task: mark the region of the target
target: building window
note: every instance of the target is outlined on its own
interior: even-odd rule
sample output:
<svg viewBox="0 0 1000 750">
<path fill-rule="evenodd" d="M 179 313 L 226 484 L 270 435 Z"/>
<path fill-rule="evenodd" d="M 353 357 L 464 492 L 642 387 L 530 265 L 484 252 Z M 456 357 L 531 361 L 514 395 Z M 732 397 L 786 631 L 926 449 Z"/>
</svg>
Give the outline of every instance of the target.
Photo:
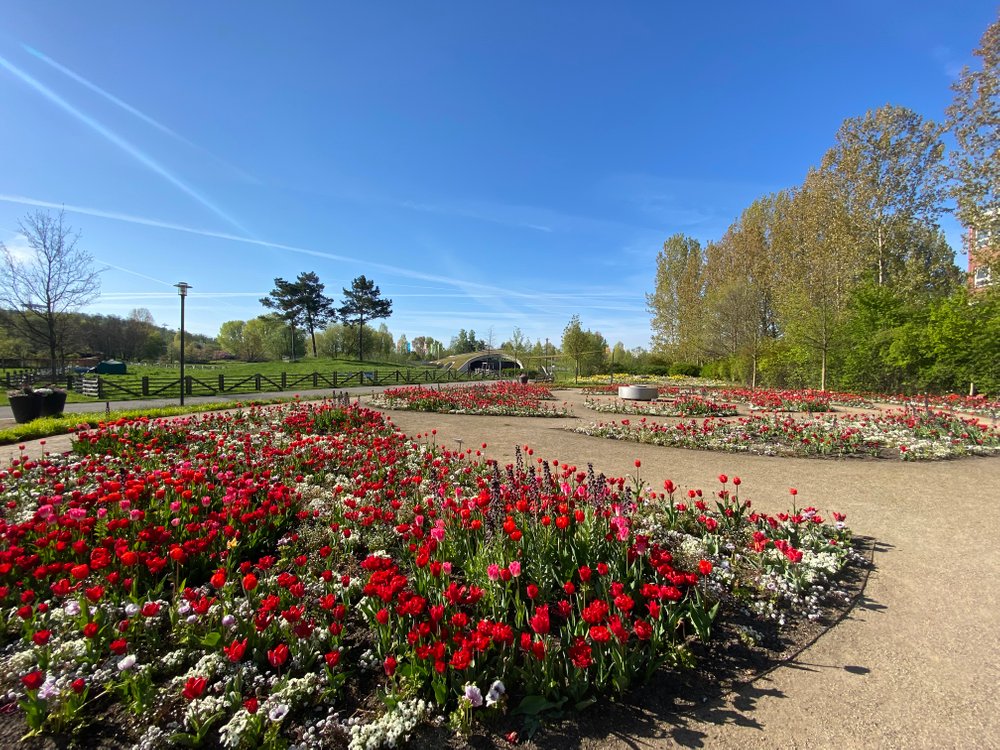
<svg viewBox="0 0 1000 750">
<path fill-rule="evenodd" d="M 990 284 L 991 278 L 990 268 L 987 266 L 976 268 L 974 272 L 973 285 L 977 288 L 983 287 Z"/>
</svg>

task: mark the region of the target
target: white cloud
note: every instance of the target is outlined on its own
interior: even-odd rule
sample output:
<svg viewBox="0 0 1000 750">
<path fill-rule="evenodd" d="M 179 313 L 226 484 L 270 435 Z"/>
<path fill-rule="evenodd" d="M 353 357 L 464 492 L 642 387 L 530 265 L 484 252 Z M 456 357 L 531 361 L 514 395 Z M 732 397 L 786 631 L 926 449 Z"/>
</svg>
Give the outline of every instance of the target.
<svg viewBox="0 0 1000 750">
<path fill-rule="evenodd" d="M 9 239 L 4 241 L 4 245 L 15 262 L 19 264 L 25 264 L 31 262 L 35 257 L 35 252 L 29 245 L 26 237 L 22 235 L 18 234 Z"/>
</svg>

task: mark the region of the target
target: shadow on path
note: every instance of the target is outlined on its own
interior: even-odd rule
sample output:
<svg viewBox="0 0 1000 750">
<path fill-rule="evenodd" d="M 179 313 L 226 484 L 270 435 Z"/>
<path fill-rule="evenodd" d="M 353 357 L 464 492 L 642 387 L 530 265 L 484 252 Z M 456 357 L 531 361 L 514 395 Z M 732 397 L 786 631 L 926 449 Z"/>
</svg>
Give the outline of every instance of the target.
<svg viewBox="0 0 1000 750">
<path fill-rule="evenodd" d="M 828 631 L 860 610 L 881 611 L 887 609 L 865 595 L 868 580 L 875 567 L 875 552 L 889 552 L 892 546 L 859 536 L 855 544 L 866 560 L 851 570 L 841 584 L 850 594 L 850 600 L 819 624 L 803 624 L 770 649 L 750 649 L 738 638 L 734 628 L 721 624 L 718 641 L 698 653 L 698 667 L 686 672 L 662 670 L 648 683 L 634 691 L 622 702 L 603 700 L 581 714 L 566 714 L 557 722 L 545 724 L 532 744 L 548 748 L 598 747 L 643 748 L 671 745 L 694 748 L 706 747 L 709 736 L 705 726 L 731 724 L 764 732 L 765 728 L 754 715 L 760 700 L 786 697 L 782 691 L 770 684 L 769 675 L 780 667 L 805 671 L 842 670 L 855 675 L 869 674 L 870 668 L 860 665 L 816 664 L 799 658 Z"/>
</svg>

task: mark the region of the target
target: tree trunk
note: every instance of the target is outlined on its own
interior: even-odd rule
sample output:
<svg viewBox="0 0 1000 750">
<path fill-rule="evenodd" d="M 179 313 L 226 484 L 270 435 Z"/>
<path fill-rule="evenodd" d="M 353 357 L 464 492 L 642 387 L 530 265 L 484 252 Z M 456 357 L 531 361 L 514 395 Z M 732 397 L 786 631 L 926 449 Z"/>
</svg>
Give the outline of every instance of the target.
<svg viewBox="0 0 1000 750">
<path fill-rule="evenodd" d="M 54 316 L 50 313 L 47 319 L 48 337 L 50 360 L 50 375 L 54 380 L 56 371 L 57 354 L 56 350 L 57 346 L 55 324 Z"/>
<path fill-rule="evenodd" d="M 359 331 L 358 335 L 359 353 L 358 358 L 359 362 L 363 361 L 363 332 L 364 322 L 363 318 L 359 318 Z"/>
<path fill-rule="evenodd" d="M 826 392 L 827 365 L 827 350 L 825 346 L 821 351 L 821 379 L 820 390 Z"/>
<path fill-rule="evenodd" d="M 880 287 L 884 285 L 884 251 L 883 230 L 880 224 L 877 234 L 877 245 L 878 251 L 877 260 L 878 286 Z"/>
</svg>

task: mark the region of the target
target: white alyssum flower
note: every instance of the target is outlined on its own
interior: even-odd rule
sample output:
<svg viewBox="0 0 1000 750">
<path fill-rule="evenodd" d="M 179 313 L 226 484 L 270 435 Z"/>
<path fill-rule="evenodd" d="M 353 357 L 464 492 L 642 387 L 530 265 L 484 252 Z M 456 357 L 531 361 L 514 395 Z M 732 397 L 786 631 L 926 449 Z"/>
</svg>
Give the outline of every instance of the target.
<svg viewBox="0 0 1000 750">
<path fill-rule="evenodd" d="M 394 747 L 401 741 L 406 739 L 410 732 L 425 718 L 429 711 L 429 707 L 426 701 L 419 699 L 407 699 L 400 702 L 392 709 L 368 724 L 353 724 L 350 729 L 351 737 L 348 750 L 376 750 L 381 747 Z"/>
</svg>

